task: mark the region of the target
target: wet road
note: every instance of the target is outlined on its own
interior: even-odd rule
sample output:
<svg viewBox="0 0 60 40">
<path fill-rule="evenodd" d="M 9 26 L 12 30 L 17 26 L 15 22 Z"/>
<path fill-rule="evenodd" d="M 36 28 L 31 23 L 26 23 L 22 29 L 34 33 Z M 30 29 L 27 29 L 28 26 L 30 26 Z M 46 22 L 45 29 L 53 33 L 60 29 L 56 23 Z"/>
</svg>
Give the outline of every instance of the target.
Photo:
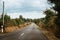
<svg viewBox="0 0 60 40">
<path fill-rule="evenodd" d="M 37 25 L 33 23 L 24 28 L 16 31 L 12 33 L 9 33 L 4 35 L 0 35 L 0 40 L 48 40 L 48 38 L 39 30 Z"/>
</svg>

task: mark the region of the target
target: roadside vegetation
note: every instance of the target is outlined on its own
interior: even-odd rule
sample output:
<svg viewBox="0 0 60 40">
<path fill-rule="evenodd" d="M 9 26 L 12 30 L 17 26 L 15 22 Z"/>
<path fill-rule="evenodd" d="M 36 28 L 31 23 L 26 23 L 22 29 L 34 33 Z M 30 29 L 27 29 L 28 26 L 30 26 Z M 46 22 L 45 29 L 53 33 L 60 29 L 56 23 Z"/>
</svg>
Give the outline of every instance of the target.
<svg viewBox="0 0 60 40">
<path fill-rule="evenodd" d="M 27 19 L 23 18 L 20 14 L 19 18 L 13 19 L 9 18 L 11 17 L 5 14 L 4 19 L 4 33 L 8 32 L 12 32 L 21 28 L 24 28 L 25 26 L 30 24 L 30 19 Z M 1 25 L 3 25 L 3 21 L 2 16 L 1 14 L 0 21 L 0 34 L 1 32 Z"/>
<path fill-rule="evenodd" d="M 11 30 L 14 31 L 14 30 L 19 29 L 24 27 L 32 22 L 36 23 L 39 27 L 40 31 L 41 29 L 43 33 L 51 40 L 59 40 L 60 38 L 60 0 L 48 0 L 49 4 L 52 4 L 50 5 L 54 4 L 55 6 L 51 8 L 53 9 L 49 9 L 45 10 L 44 14 L 47 15 L 43 18 L 36 19 L 32 19 L 26 18 L 28 19 L 23 18 L 21 14 L 19 17 L 20 18 L 11 19 L 10 16 L 6 15 L 4 16 L 5 18 L 5 24 L 4 22 L 5 25 L 4 26 L 5 32 L 8 32 Z M 0 17 L 0 29 L 1 31 L 2 19 L 2 14 Z M 53 10 L 53 11 L 52 12 L 52 10 Z M 11 28 L 12 28 L 13 29 L 11 29 Z M 8 31 L 6 31 L 6 30 L 7 30 Z"/>
</svg>

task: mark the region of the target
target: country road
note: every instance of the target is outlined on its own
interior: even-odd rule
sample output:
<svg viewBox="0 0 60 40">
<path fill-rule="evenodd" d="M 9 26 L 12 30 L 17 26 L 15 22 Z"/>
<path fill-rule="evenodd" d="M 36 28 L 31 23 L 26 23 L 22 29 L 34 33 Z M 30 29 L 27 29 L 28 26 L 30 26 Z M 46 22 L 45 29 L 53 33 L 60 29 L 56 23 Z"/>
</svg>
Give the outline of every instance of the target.
<svg viewBox="0 0 60 40">
<path fill-rule="evenodd" d="M 39 30 L 37 25 L 33 23 L 32 23 L 26 27 L 21 29 L 14 32 L 3 35 L 0 35 L 0 40 L 48 40 L 48 38 Z"/>
</svg>

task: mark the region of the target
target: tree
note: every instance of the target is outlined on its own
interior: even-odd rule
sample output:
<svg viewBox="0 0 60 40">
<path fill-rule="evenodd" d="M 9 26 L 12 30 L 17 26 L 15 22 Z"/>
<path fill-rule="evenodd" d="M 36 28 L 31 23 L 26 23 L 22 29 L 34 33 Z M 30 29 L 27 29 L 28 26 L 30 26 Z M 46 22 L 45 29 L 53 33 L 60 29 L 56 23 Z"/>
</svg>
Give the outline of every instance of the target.
<svg viewBox="0 0 60 40">
<path fill-rule="evenodd" d="M 10 20 L 10 16 L 6 15 L 4 17 L 5 22 L 11 21 Z"/>
<path fill-rule="evenodd" d="M 3 25 L 1 17 L 0 20 L 0 30 L 1 28 L 2 23 Z"/>
<path fill-rule="evenodd" d="M 54 5 L 53 9 L 58 12 L 57 17 L 55 21 L 55 22 L 58 27 L 58 32 L 57 30 L 56 35 L 59 39 L 60 37 L 60 0 L 48 0 L 49 2 L 55 4 L 55 7 Z"/>
<path fill-rule="evenodd" d="M 48 23 L 50 19 L 50 17 L 56 15 L 53 11 L 49 10 L 47 10 L 43 13 L 46 15 L 45 18 L 45 22 Z"/>
<path fill-rule="evenodd" d="M 19 18 L 22 19 L 23 19 L 22 15 L 20 15 Z"/>
</svg>

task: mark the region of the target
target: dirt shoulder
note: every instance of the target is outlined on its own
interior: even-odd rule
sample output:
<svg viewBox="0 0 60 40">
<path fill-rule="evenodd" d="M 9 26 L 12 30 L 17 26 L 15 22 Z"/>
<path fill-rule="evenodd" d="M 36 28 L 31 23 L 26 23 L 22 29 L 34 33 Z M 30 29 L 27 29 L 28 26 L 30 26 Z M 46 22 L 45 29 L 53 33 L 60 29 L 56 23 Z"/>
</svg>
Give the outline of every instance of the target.
<svg viewBox="0 0 60 40">
<path fill-rule="evenodd" d="M 13 32 L 20 29 L 25 27 L 30 24 L 31 24 L 29 21 L 28 23 L 24 23 L 19 25 L 20 26 L 9 26 L 5 28 L 5 33 L 8 33 Z M 1 29 L 0 32 L 1 34 Z"/>
<path fill-rule="evenodd" d="M 40 27 L 39 28 L 43 33 L 44 34 L 48 37 L 49 40 L 60 40 L 60 39 L 59 39 L 55 37 L 54 33 L 52 33 L 52 32 L 48 30 L 43 27 L 38 26 Z"/>
</svg>

